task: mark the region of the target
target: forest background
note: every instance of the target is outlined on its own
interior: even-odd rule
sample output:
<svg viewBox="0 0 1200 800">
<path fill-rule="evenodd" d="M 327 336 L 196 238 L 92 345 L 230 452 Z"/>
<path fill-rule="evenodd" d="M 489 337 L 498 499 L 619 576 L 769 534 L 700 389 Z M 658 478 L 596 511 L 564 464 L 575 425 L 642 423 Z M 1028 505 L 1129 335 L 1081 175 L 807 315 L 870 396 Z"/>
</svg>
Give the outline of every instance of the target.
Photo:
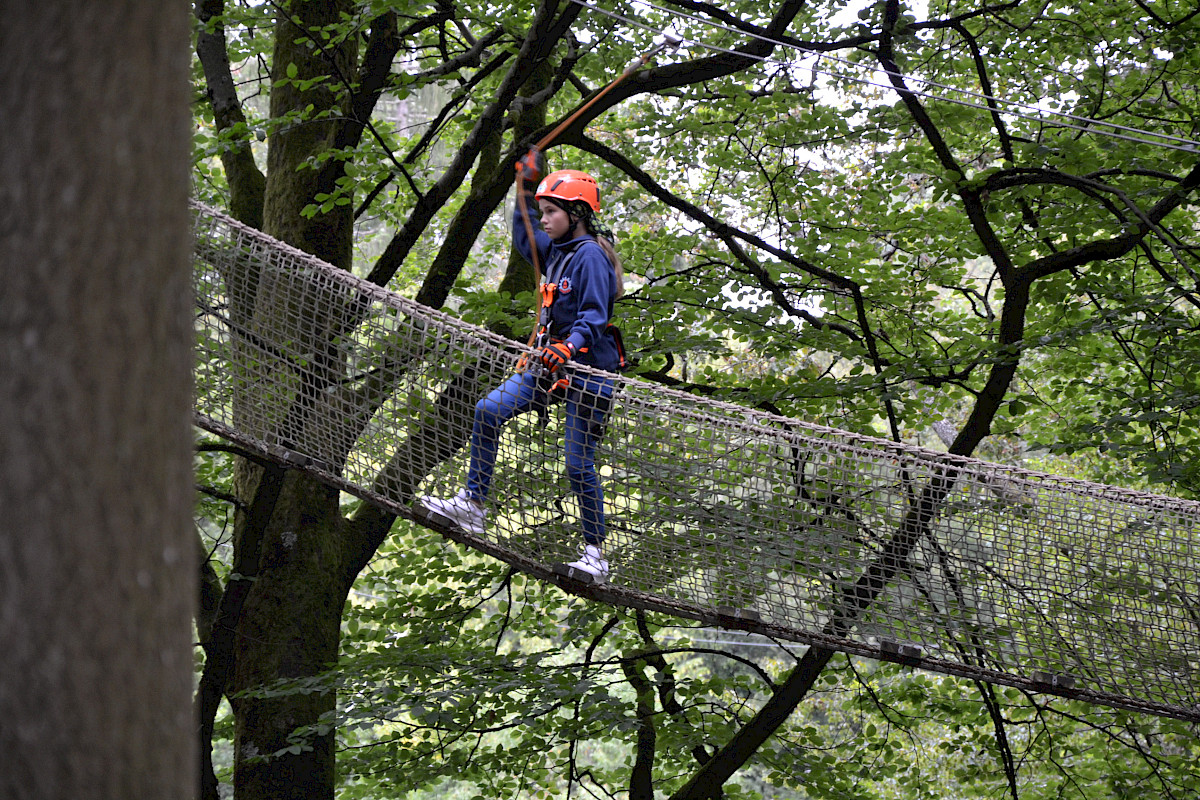
<svg viewBox="0 0 1200 800">
<path fill-rule="evenodd" d="M 1132 0 L 1095 4 L 933 2 L 920 8 L 889 0 L 846 10 L 838 3 L 583 3 L 197 2 L 195 7 L 193 193 L 246 223 L 366 279 L 519 339 L 528 334 L 535 285 L 530 266 L 509 254 L 512 165 L 536 140 L 671 30 L 685 43 L 629 77 L 565 129 L 546 153 L 551 165 L 594 173 L 626 267 L 627 290 L 616 311 L 642 379 L 831 426 L 1063 474 L 1193 498 L 1200 492 L 1197 453 L 1198 261 L 1200 13 L 1189 2 Z M 202 796 L 287 797 L 974 798 L 1188 798 L 1200 793 L 1195 726 L 776 643 L 686 627 L 678 620 L 574 599 L 280 466 L 258 461 L 217 442 L 203 442 L 197 457 L 198 547 L 204 552 L 197 661 Z"/>
</svg>

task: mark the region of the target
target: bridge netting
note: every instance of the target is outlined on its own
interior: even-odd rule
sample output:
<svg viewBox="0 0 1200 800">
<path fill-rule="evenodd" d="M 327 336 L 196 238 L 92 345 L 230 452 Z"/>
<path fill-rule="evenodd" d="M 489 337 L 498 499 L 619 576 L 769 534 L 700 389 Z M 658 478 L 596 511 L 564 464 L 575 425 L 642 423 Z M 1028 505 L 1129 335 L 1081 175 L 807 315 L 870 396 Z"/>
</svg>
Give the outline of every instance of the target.
<svg viewBox="0 0 1200 800">
<path fill-rule="evenodd" d="M 619 377 L 597 458 L 606 497 L 610 582 L 599 587 L 577 586 L 555 574 L 552 565 L 576 558 L 581 544 L 578 510 L 564 471 L 562 406 L 516 418 L 502 433 L 485 534 L 475 536 L 426 517 L 412 501 L 422 493 L 448 497 L 463 486 L 474 403 L 515 369 L 525 347 L 350 275 L 194 203 L 196 425 L 297 469 L 573 591 L 614 604 L 651 609 L 788 640 L 1123 708 L 1200 722 L 1200 504 L 1047 475 L 840 431 Z"/>
</svg>

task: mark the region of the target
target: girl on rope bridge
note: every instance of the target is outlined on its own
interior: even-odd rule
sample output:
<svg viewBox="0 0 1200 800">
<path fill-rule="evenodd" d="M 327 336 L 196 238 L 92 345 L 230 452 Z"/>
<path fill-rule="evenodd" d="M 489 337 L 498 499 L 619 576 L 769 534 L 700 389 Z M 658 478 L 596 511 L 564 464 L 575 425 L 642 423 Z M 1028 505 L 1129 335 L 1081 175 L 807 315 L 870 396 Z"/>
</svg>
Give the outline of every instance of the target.
<svg viewBox="0 0 1200 800">
<path fill-rule="evenodd" d="M 611 403 L 613 379 L 570 369 L 569 361 L 612 372 L 626 366 L 619 331 L 610 323 L 614 302 L 622 292 L 622 267 L 613 247 L 612 234 L 595 218 L 601 207 L 597 182 L 589 174 L 568 168 L 551 173 L 538 185 L 540 152 L 533 151 L 517 164 L 519 190 L 527 194 L 535 188 L 536 211 L 519 198 L 513 213 L 514 244 L 529 262 L 543 265 L 536 353 L 527 365 L 477 403 L 471 438 L 470 462 L 466 487 L 451 499 L 422 497 L 419 502 L 429 511 L 446 518 L 471 534 L 483 535 L 487 512 L 486 507 L 502 425 L 519 414 L 546 407 L 562 393 L 566 411 L 565 460 L 570 485 L 579 502 L 584 546 L 580 559 L 565 566 L 567 576 L 601 584 L 610 572 L 602 551 L 606 531 L 602 488 L 593 457 Z M 531 215 L 538 258 L 534 258 L 520 207 L 525 205 Z"/>
</svg>

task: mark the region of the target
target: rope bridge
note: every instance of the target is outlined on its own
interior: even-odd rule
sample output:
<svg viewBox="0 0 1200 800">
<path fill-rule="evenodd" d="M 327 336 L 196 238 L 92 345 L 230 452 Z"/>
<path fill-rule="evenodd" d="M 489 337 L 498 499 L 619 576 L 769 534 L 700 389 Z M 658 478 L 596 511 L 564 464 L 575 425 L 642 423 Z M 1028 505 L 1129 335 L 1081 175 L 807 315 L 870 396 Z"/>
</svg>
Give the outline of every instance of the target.
<svg viewBox="0 0 1200 800">
<path fill-rule="evenodd" d="M 554 571 L 554 564 L 575 559 L 581 544 L 576 504 L 563 467 L 561 406 L 517 418 L 503 430 L 485 534 L 471 535 L 413 506 L 417 495 L 449 496 L 462 487 L 475 402 L 515 369 L 524 347 L 370 284 L 197 204 L 193 206 L 196 319 L 195 422 L 201 427 L 526 571 L 584 596 L 946 673 L 1200 723 L 1200 504 L 1040 474 L 817 426 L 618 378 L 605 434 L 597 451 L 608 513 L 609 584 L 579 584 Z"/>
</svg>

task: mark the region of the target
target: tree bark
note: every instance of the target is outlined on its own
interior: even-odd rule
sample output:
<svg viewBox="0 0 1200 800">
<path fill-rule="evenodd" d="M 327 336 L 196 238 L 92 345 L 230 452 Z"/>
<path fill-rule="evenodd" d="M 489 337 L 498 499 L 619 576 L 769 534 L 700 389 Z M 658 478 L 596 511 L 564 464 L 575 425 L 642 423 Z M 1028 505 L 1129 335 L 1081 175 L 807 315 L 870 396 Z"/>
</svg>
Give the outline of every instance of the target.
<svg viewBox="0 0 1200 800">
<path fill-rule="evenodd" d="M 192 506 L 190 397 L 191 345 L 187 201 L 189 153 L 188 20 L 185 6 L 142 0 L 98 4 L 78 0 L 49 5 L 24 2 L 7 9 L 0 31 L 0 114 L 7 138 L 0 152 L 0 259 L 5 275 L 0 316 L 0 602 L 0 798 L 113 798 L 190 797 L 195 773 L 191 712 L 192 620 L 197 591 Z"/>
<path fill-rule="evenodd" d="M 353 575 L 347 568 L 345 524 L 339 513 L 338 492 L 299 472 L 284 473 L 266 526 L 240 512 L 235 522 L 235 558 L 247 549 L 256 551 L 257 571 L 236 615 L 236 635 L 229 685 L 235 719 L 234 790 L 239 799 L 333 798 L 335 778 L 334 741 L 331 733 L 296 740 L 295 731 L 315 725 L 336 708 L 334 689 L 267 695 L 255 693 L 282 680 L 311 680 L 337 663 L 342 609 Z M 265 232 L 339 267 L 350 268 L 352 244 L 352 203 L 308 218 L 300 212 L 319 193 L 333 193 L 344 163 L 335 158 L 323 169 L 300 168 L 311 158 L 326 152 L 335 142 L 340 127 L 333 112 L 331 119 L 290 126 L 273 134 L 269 142 L 263 216 Z M 283 76 L 294 63 L 296 80 L 271 89 L 272 117 L 280 117 L 311 104 L 314 115 L 337 110 L 342 100 L 337 94 L 356 73 L 356 38 L 328 41 L 317 33 L 352 11 L 350 2 L 294 3 L 281 4 L 276 24 L 273 62 Z M 293 314 L 304 329 L 297 334 L 324 356 L 300 389 L 298 420 L 307 405 L 339 372 L 340 360 L 329 338 L 330 319 L 293 307 L 293 299 L 261 290 L 256 297 L 255 315 Z M 238 495 L 247 503 L 257 496 L 263 469 L 243 463 L 238 470 Z M 336 80 L 305 89 L 299 82 L 332 74 Z"/>
</svg>

